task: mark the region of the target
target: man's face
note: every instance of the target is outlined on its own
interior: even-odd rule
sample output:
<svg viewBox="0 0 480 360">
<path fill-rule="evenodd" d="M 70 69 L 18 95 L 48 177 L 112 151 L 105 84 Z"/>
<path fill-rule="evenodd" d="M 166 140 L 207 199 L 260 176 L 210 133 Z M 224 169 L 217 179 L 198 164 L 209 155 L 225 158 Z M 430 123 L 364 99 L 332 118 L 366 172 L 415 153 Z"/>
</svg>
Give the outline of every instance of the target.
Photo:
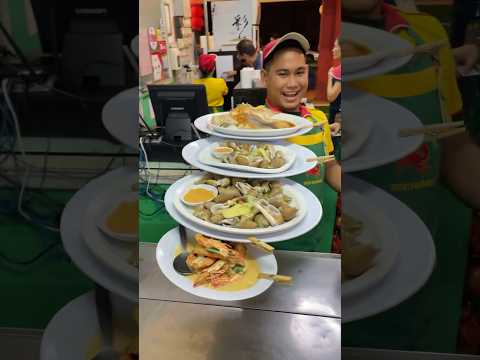
<svg viewBox="0 0 480 360">
<path fill-rule="evenodd" d="M 244 54 L 239 54 L 237 55 L 238 59 L 243 67 L 254 67 L 257 55 L 256 53 L 252 55 Z"/>
<path fill-rule="evenodd" d="M 346 14 L 351 15 L 367 15 L 371 13 L 378 8 L 378 7 L 383 0 L 342 0 L 342 9 Z"/>
<path fill-rule="evenodd" d="M 301 99 L 305 97 L 308 86 L 308 67 L 306 63 L 305 55 L 299 51 L 294 49 L 285 49 L 278 52 L 270 62 L 268 69 L 262 71 L 263 80 L 267 89 L 267 97 L 269 101 L 273 106 L 278 108 L 283 111 L 297 111 L 300 105 Z"/>
</svg>

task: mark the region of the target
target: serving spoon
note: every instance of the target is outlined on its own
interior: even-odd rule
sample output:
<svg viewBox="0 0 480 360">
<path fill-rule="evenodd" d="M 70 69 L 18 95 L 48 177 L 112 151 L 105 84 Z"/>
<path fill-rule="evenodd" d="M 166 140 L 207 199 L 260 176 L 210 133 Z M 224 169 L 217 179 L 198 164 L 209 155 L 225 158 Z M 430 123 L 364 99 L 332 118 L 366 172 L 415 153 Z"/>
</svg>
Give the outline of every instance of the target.
<svg viewBox="0 0 480 360">
<path fill-rule="evenodd" d="M 180 240 L 182 248 L 181 253 L 176 256 L 174 260 L 173 265 L 174 269 L 180 274 L 186 276 L 191 275 L 192 272 L 187 265 L 186 261 L 189 254 L 187 250 L 188 238 L 187 240 L 186 230 L 183 225 L 179 224 L 179 228 Z"/>
</svg>

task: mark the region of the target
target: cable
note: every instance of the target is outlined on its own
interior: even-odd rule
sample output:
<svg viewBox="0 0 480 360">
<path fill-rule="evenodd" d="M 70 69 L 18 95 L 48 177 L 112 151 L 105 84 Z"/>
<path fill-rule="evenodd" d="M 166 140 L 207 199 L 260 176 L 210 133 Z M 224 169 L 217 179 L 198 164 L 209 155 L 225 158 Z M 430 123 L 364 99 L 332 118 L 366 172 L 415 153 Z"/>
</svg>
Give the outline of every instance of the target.
<svg viewBox="0 0 480 360">
<path fill-rule="evenodd" d="M 10 111 L 15 127 L 15 131 L 16 135 L 17 145 L 23 158 L 25 167 L 25 171 L 22 179 L 20 191 L 18 198 L 17 207 L 19 214 L 23 216 L 27 221 L 34 223 L 45 229 L 55 232 L 59 232 L 59 229 L 41 223 L 35 220 L 23 210 L 22 206 L 23 198 L 28 179 L 30 172 L 30 166 L 27 161 L 25 150 L 22 138 L 19 124 L 17 115 L 14 107 L 9 95 L 9 79 L 2 79 L 2 89 L 6 104 Z"/>
<path fill-rule="evenodd" d="M 2 253 L 0 253 L 0 259 L 10 264 L 15 265 L 25 266 L 30 265 L 34 263 L 44 256 L 60 244 L 59 240 L 56 242 L 51 244 L 30 259 L 26 260 L 15 260 L 8 257 Z"/>
</svg>

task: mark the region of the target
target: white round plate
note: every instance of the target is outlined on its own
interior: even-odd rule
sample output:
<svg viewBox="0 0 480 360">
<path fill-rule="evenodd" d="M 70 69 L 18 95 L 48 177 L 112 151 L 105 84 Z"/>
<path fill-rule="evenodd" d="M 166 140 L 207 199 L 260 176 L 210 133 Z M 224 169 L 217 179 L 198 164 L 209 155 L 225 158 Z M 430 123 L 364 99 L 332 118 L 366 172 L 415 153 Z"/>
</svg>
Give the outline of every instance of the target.
<svg viewBox="0 0 480 360">
<path fill-rule="evenodd" d="M 138 243 L 138 236 L 134 242 L 125 242 L 111 237 L 102 232 L 96 223 L 97 219 L 104 219 L 106 214 L 110 213 L 115 206 L 126 198 L 129 199 L 133 196 L 128 193 L 128 184 L 126 183 L 119 186 L 111 188 L 97 195 L 94 201 L 92 201 L 85 212 L 82 229 L 82 233 L 85 244 L 94 256 L 113 270 L 132 281 L 138 281 L 138 269 L 127 262 Z M 137 197 L 137 194 L 132 195 Z"/>
<path fill-rule="evenodd" d="M 65 250 L 77 267 L 89 277 L 99 284 L 112 292 L 137 303 L 138 299 L 138 280 L 132 281 L 127 278 L 113 269 L 107 264 L 99 260 L 89 249 L 85 243 L 82 234 L 82 227 L 86 213 L 91 203 L 102 193 L 107 189 L 111 188 L 113 184 L 120 182 L 128 183 L 128 179 L 132 179 L 136 180 L 138 176 L 138 170 L 131 168 L 123 167 L 114 170 L 93 180 L 79 190 L 71 199 L 66 206 L 62 214 L 60 230 L 62 240 Z M 103 237 L 105 236 L 99 231 L 94 222 L 92 222 L 91 227 L 95 229 L 96 233 Z"/>
<path fill-rule="evenodd" d="M 275 179 L 294 176 L 304 173 L 314 168 L 318 162 L 307 162 L 306 159 L 316 157 L 315 153 L 303 146 L 291 143 L 280 141 L 271 144 L 282 146 L 291 153 L 296 155 L 293 164 L 286 170 L 280 173 L 272 173 L 268 174 L 243 171 L 215 166 L 204 163 L 200 158 L 199 154 L 207 148 L 220 141 L 220 138 L 211 137 L 191 142 L 182 149 L 182 155 L 185 161 L 196 168 L 209 172 L 230 177 L 254 178 L 269 179 Z"/>
<path fill-rule="evenodd" d="M 413 45 L 398 36 L 385 31 L 362 25 L 344 22 L 342 24 L 342 39 L 351 40 L 357 43 L 367 46 L 372 52 L 367 55 L 348 58 L 342 58 L 342 81 L 350 81 L 362 79 L 384 74 L 394 70 L 408 63 L 412 57 L 412 55 L 400 57 L 392 57 L 382 58 L 379 53 L 383 54 L 393 51 L 398 51 L 411 49 Z"/>
<path fill-rule="evenodd" d="M 403 107 L 385 99 L 345 87 L 342 91 L 342 104 L 343 121 L 355 124 L 356 120 L 368 117 L 372 121 L 373 126 L 367 141 L 354 156 L 342 161 L 342 172 L 351 172 L 369 169 L 397 161 L 418 149 L 423 142 L 424 136 L 422 135 L 403 137 L 398 136 L 400 130 L 404 128 L 413 128 L 423 126 L 419 119 L 411 112 Z"/>
<path fill-rule="evenodd" d="M 102 118 L 103 124 L 109 133 L 116 139 L 123 144 L 129 146 L 131 149 L 138 150 L 138 141 L 139 127 L 138 114 L 139 110 L 138 106 L 139 100 L 139 91 L 138 86 L 130 89 L 123 91 L 116 95 L 107 102 L 103 108 L 102 113 Z"/>
<path fill-rule="evenodd" d="M 216 130 L 217 129 L 210 128 L 209 124 L 211 117 L 215 114 L 208 114 L 200 117 L 195 120 L 194 124 L 197 129 L 205 133 L 216 136 L 224 138 L 233 139 L 248 140 L 265 141 L 271 141 L 280 140 L 296 136 L 303 135 L 309 132 L 312 128 L 312 124 L 306 119 L 297 116 L 286 114 L 280 114 L 283 115 L 287 115 L 292 116 L 296 118 L 298 122 L 302 121 L 302 124 L 308 125 L 308 127 L 302 128 L 290 133 L 281 135 L 274 133 L 274 135 L 268 135 L 265 133 L 261 133 L 261 135 L 254 136 L 250 135 L 249 136 L 243 135 L 226 134 Z M 252 131 L 260 131 L 258 130 L 249 130 Z M 222 113 L 216 113 L 217 115 Z"/>
<path fill-rule="evenodd" d="M 360 118 L 355 118 L 355 120 L 350 120 L 346 122 L 343 122 L 343 126 L 342 133 L 343 138 L 341 146 L 341 152 L 342 160 L 346 160 L 350 158 L 356 154 L 367 141 L 370 135 L 371 130 L 372 132 L 373 123 L 370 117 L 362 117 Z M 348 130 L 349 137 L 348 142 L 345 136 Z M 344 112 L 348 113 L 348 108 L 344 108 Z"/>
<path fill-rule="evenodd" d="M 298 130 L 299 127 L 305 127 L 303 126 L 311 127 L 311 123 L 307 120 L 299 116 L 284 113 L 280 113 L 276 114 L 272 117 L 279 120 L 287 120 L 296 126 L 289 128 L 274 129 L 270 128 L 264 129 L 246 129 L 238 128 L 234 126 L 225 127 L 215 126 L 212 121 L 214 116 L 224 115 L 230 112 L 223 112 L 221 113 L 215 113 L 210 115 L 208 123 L 209 127 L 213 127 L 215 131 L 223 133 L 228 135 L 243 136 L 251 138 L 252 137 L 278 136 L 287 135 L 294 133 Z"/>
<path fill-rule="evenodd" d="M 395 265 L 382 281 L 368 291 L 351 298 L 342 299 L 342 322 L 349 322 L 369 317 L 387 310 L 405 301 L 419 290 L 428 280 L 433 270 L 435 263 L 435 248 L 431 234 L 425 225 L 413 211 L 391 195 L 378 188 L 346 174 L 342 179 L 344 189 L 350 189 L 355 191 L 367 198 L 371 204 L 384 213 L 387 218 L 392 220 L 399 239 L 399 253 Z"/>
<path fill-rule="evenodd" d="M 113 239 L 126 242 L 134 243 L 138 243 L 138 234 L 118 233 L 113 231 L 108 227 L 106 223 L 108 217 L 113 210 L 123 202 L 130 202 L 137 201 L 138 197 L 138 193 L 128 190 L 130 189 L 124 189 L 112 194 L 112 191 L 107 192 L 108 196 L 103 194 L 101 196 L 103 200 L 103 205 L 96 220 L 96 225 L 104 234 Z"/>
<path fill-rule="evenodd" d="M 74 299 L 60 309 L 52 318 L 49 322 L 43 333 L 40 349 L 40 360 L 90 360 L 92 355 L 91 352 L 96 350 L 96 346 L 100 339 L 101 332 L 98 323 L 98 319 L 96 309 L 94 292 L 91 291 Z M 130 303 L 111 294 L 111 297 L 114 319 L 122 319 L 124 328 L 120 331 L 117 327 L 114 332 L 114 345 L 124 348 L 134 341 L 137 334 L 127 335 L 129 328 L 136 326 L 136 320 L 125 321 L 125 314 L 133 313 L 133 308 L 139 306 L 135 303 Z"/>
<path fill-rule="evenodd" d="M 271 169 L 248 166 L 235 164 L 224 163 L 219 159 L 213 156 L 212 152 L 216 147 L 220 146 L 221 142 L 215 142 L 208 147 L 203 149 L 198 155 L 199 161 L 207 165 L 234 170 L 237 170 L 243 172 L 250 172 L 266 174 L 276 174 L 284 172 L 290 168 L 295 161 L 295 153 L 291 151 L 286 147 L 282 145 L 274 145 L 275 151 L 280 151 L 283 155 L 286 161 L 284 165 L 278 168 Z M 255 143 L 253 142 L 239 141 L 237 143 Z"/>
<path fill-rule="evenodd" d="M 352 190 L 347 189 L 342 195 L 343 213 L 351 216 L 357 219 L 363 223 L 363 228 L 361 233 L 356 240 L 364 244 L 371 244 L 380 251 L 374 259 L 375 265 L 363 274 L 353 279 L 342 282 L 341 290 L 343 299 L 365 291 L 377 285 L 393 267 L 397 258 L 399 250 L 399 241 L 396 229 L 390 220 L 377 208 L 369 202 L 369 199 Z"/>
<path fill-rule="evenodd" d="M 83 360 L 87 359 L 89 347 L 93 337 L 100 333 L 97 317 L 94 296 L 92 291 L 71 301 L 55 314 L 47 326 L 42 337 L 40 352 L 40 360 L 61 360 L 65 359 L 74 360 Z"/>
<path fill-rule="evenodd" d="M 260 279 L 250 288 L 238 291 L 221 291 L 201 286 L 197 287 L 193 286 L 192 280 L 177 273 L 173 267 L 173 261 L 175 257 L 176 250 L 180 244 L 179 228 L 174 228 L 165 234 L 160 240 L 157 245 L 156 252 L 156 258 L 158 266 L 167 279 L 181 289 L 194 295 L 204 298 L 223 301 L 235 301 L 248 299 L 256 296 L 267 290 L 272 284 L 273 280 Z M 277 274 L 277 262 L 275 256 L 264 252 L 249 245 L 247 252 L 252 258 L 256 260 L 262 273 Z M 190 239 L 194 234 L 188 230 L 187 235 Z"/>
<path fill-rule="evenodd" d="M 264 242 L 270 243 L 292 239 L 300 236 L 311 230 L 320 222 L 323 212 L 321 204 L 317 197 L 305 187 L 290 180 L 285 179 L 284 181 L 293 187 L 300 193 L 306 207 L 306 214 L 303 220 L 298 223 L 297 225 L 286 230 L 263 235 L 257 237 Z M 181 214 L 174 205 L 175 200 L 183 187 L 184 177 L 170 186 L 166 192 L 165 197 L 165 206 L 168 213 L 179 223 L 183 225 L 187 228 L 210 237 L 231 241 L 248 243 L 246 236 L 219 231 L 203 226 L 197 222 L 193 222 Z"/>
<path fill-rule="evenodd" d="M 258 236 L 287 230 L 295 226 L 302 221 L 306 214 L 305 200 L 300 192 L 296 190 L 297 183 L 296 183 L 291 180 L 280 180 L 283 184 L 284 193 L 288 196 L 292 198 L 292 206 L 298 209 L 297 215 L 294 219 L 277 226 L 271 226 L 267 228 L 257 229 L 242 229 L 218 225 L 203 220 L 193 215 L 194 207 L 190 207 L 184 204 L 181 200 L 181 196 L 187 188 L 194 184 L 198 180 L 202 178 L 202 176 L 189 175 L 177 181 L 179 193 L 176 194 L 174 202 L 174 206 L 178 212 L 189 220 L 209 229 L 227 233 L 248 236 Z"/>
</svg>

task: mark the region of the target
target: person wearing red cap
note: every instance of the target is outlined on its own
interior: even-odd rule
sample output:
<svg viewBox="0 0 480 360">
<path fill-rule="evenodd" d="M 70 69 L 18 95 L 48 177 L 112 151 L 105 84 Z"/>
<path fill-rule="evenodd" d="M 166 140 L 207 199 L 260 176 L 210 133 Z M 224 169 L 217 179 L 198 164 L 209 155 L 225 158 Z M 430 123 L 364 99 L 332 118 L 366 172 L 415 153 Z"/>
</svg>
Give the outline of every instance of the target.
<svg viewBox="0 0 480 360">
<path fill-rule="evenodd" d="M 267 93 L 266 106 L 275 112 L 280 112 L 294 114 L 302 117 L 315 124 L 320 124 L 323 126 L 313 128 L 308 134 L 291 138 L 288 141 L 307 147 L 319 156 L 329 155 L 333 150 L 333 146 L 327 117 L 322 111 L 307 107 L 302 104 L 302 99 L 306 97 L 308 86 L 308 66 L 306 60 L 306 53 L 309 49 L 309 43 L 305 37 L 297 33 L 290 33 L 272 41 L 263 48 L 263 64 L 262 77 Z M 339 163 L 335 160 L 320 165 L 304 174 L 292 178 L 308 188 L 319 198 L 325 208 L 324 213 L 327 214 L 315 228 L 303 236 L 284 242 L 278 243 L 278 248 L 289 250 L 312 251 L 329 251 L 329 246 L 333 233 L 333 218 L 335 214 L 336 192 L 340 192 L 341 184 L 341 171 Z"/>
<path fill-rule="evenodd" d="M 212 54 L 202 54 L 199 58 L 199 69 L 201 74 L 201 78 L 197 80 L 194 80 L 194 83 L 204 85 L 206 89 L 208 104 L 211 112 L 219 112 L 223 111 L 224 97 L 228 92 L 228 88 L 224 79 L 222 78 L 214 78 L 213 76 L 216 66 L 216 55 Z"/>
</svg>

